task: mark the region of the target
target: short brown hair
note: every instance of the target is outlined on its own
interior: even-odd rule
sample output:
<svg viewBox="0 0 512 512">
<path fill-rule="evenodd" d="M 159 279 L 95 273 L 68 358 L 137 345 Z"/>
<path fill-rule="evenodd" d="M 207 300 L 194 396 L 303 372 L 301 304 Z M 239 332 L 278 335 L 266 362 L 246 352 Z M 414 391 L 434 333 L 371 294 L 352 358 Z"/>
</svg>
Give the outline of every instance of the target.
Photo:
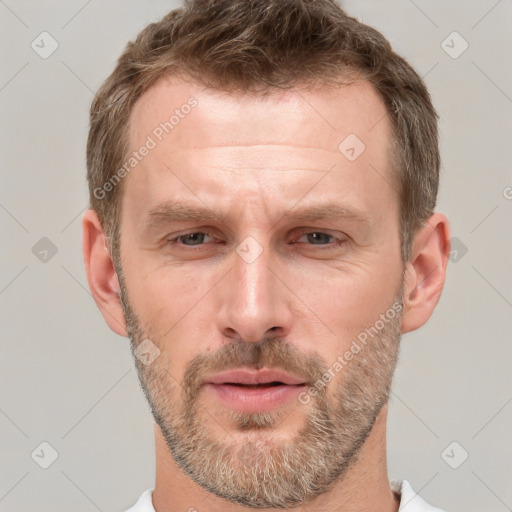
<svg viewBox="0 0 512 512">
<path fill-rule="evenodd" d="M 290 88 L 299 85 L 348 82 L 355 73 L 372 83 L 385 102 L 393 132 L 390 150 L 393 177 L 400 199 L 401 252 L 404 262 L 410 259 L 412 241 L 415 233 L 434 212 L 438 188 L 440 160 L 438 144 L 437 116 L 429 94 L 421 78 L 404 59 L 395 53 L 386 39 L 376 30 L 347 15 L 334 0 L 188 0 L 184 6 L 169 13 L 158 22 L 149 25 L 141 31 L 134 42 L 129 42 L 116 67 L 98 91 L 90 109 L 90 128 L 87 146 L 87 170 L 91 208 L 96 211 L 109 242 L 114 262 L 119 255 L 119 220 L 122 189 L 122 182 L 105 192 L 103 185 L 113 178 L 126 159 L 130 113 L 137 99 L 160 78 L 174 74 L 188 77 L 200 84 L 219 90 L 248 92 L 267 91 L 277 88 Z"/>
</svg>

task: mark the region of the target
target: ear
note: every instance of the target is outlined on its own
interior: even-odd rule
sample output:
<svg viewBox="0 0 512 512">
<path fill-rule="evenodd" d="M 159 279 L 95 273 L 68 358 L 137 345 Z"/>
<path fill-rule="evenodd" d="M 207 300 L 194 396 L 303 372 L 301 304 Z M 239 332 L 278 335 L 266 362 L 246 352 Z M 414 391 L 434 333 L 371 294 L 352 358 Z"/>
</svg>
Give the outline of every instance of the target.
<svg viewBox="0 0 512 512">
<path fill-rule="evenodd" d="M 402 333 L 413 331 L 425 324 L 431 316 L 439 300 L 444 285 L 448 260 L 450 253 L 450 243 L 449 222 L 445 215 L 435 212 L 427 221 L 423 227 L 419 229 L 414 238 L 410 262 L 406 264 L 403 302 L 404 310 L 402 325 Z"/>
<path fill-rule="evenodd" d="M 127 337 L 125 319 L 119 296 L 120 287 L 116 272 L 106 242 L 106 238 L 96 212 L 92 210 L 87 210 L 83 217 L 82 224 L 82 247 L 86 273 L 92 295 L 106 322 L 113 331 L 121 336 Z"/>
</svg>

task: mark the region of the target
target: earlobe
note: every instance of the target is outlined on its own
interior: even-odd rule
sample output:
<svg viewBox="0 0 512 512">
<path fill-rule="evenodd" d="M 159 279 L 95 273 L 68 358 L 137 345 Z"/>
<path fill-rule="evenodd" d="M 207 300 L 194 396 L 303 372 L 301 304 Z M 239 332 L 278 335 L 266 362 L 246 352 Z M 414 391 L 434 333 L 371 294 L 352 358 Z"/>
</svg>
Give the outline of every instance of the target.
<svg viewBox="0 0 512 512">
<path fill-rule="evenodd" d="M 82 224 L 82 247 L 85 266 L 89 286 L 94 299 L 104 318 L 111 329 L 121 336 L 127 337 L 124 315 L 119 298 L 119 284 L 116 271 L 109 252 L 105 242 L 105 235 L 95 210 L 87 210 L 83 217 Z"/>
<path fill-rule="evenodd" d="M 449 222 L 445 215 L 436 212 L 429 218 L 424 226 L 418 230 L 414 238 L 411 257 L 410 261 L 406 265 L 403 302 L 404 312 L 402 323 L 402 333 L 413 331 L 425 324 L 431 316 L 440 298 L 444 284 L 450 251 L 450 243 Z"/>
</svg>

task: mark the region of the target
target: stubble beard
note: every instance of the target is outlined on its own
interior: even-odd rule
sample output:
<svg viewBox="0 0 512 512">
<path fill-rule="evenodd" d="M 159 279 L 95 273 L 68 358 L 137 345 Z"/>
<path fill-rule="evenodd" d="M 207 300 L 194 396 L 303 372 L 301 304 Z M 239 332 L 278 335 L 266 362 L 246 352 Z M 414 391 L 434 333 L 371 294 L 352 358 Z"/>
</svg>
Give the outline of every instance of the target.
<svg viewBox="0 0 512 512">
<path fill-rule="evenodd" d="M 378 331 L 352 360 L 347 363 L 332 382 L 324 387 L 320 385 L 306 406 L 298 402 L 292 405 L 304 418 L 295 435 L 287 441 L 276 441 L 275 434 L 291 412 L 289 408 L 263 413 L 245 413 L 228 410 L 223 419 L 235 435 L 231 436 L 201 401 L 203 377 L 207 374 L 240 367 L 261 368 L 278 368 L 302 377 L 310 384 L 319 383 L 329 367 L 316 353 L 306 356 L 300 353 L 290 344 L 272 337 L 266 337 L 259 342 L 238 342 L 223 346 L 212 355 L 197 354 L 187 366 L 182 383 L 178 385 L 167 369 L 165 357 L 159 357 L 147 367 L 135 356 L 135 349 L 147 336 L 136 314 L 129 304 L 126 288 L 118 272 L 121 288 L 121 301 L 141 386 L 154 418 L 177 465 L 195 482 L 216 496 L 250 508 L 281 508 L 298 506 L 326 492 L 335 482 L 339 482 L 357 460 L 359 452 L 369 435 L 381 409 L 388 402 L 392 379 L 398 356 L 401 331 L 402 309 Z M 172 340 L 151 340 L 162 350 Z M 403 282 L 393 304 L 402 304 Z M 215 430 L 225 436 L 213 435 Z"/>
</svg>

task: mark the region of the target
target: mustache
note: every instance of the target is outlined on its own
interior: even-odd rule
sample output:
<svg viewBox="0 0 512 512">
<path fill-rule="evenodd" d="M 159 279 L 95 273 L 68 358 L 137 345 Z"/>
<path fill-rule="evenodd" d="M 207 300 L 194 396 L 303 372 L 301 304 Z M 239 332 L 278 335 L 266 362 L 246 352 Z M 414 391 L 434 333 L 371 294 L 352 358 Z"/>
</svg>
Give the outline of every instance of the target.
<svg viewBox="0 0 512 512">
<path fill-rule="evenodd" d="M 199 393 L 204 376 L 214 373 L 237 369 L 242 367 L 257 370 L 264 368 L 278 369 L 295 375 L 301 378 L 306 382 L 315 382 L 322 378 L 328 367 L 316 351 L 305 355 L 288 342 L 269 336 L 257 342 L 249 342 L 239 341 L 225 345 L 212 354 L 199 354 L 193 357 L 186 369 L 183 380 L 183 388 L 186 401 L 193 401 Z"/>
</svg>

